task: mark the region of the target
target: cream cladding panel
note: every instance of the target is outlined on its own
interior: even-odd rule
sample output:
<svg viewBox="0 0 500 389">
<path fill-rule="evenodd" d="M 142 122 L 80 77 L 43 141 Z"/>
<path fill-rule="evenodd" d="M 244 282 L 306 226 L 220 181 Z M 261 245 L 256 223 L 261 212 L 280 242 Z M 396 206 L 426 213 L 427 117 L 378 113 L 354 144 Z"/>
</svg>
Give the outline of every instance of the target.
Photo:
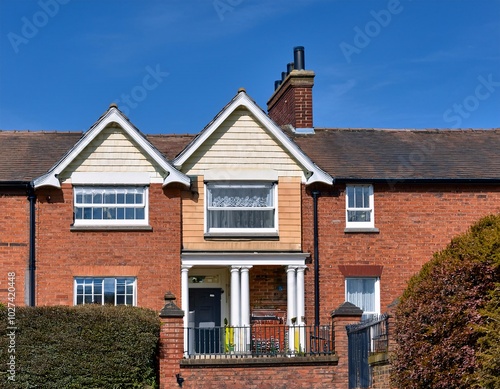
<svg viewBox="0 0 500 389">
<path fill-rule="evenodd" d="M 195 152 L 182 167 L 182 171 L 188 175 L 204 175 L 205 170 L 230 169 L 273 169 L 277 171 L 279 176 L 303 176 L 303 171 L 293 158 L 259 123 L 247 110 L 241 108 L 234 111 Z"/>
<path fill-rule="evenodd" d="M 162 179 L 162 169 L 153 161 L 148 158 L 135 144 L 121 128 L 107 127 L 91 142 L 65 170 L 62 178 L 68 178 L 72 172 L 149 172 L 152 178 Z"/>
</svg>

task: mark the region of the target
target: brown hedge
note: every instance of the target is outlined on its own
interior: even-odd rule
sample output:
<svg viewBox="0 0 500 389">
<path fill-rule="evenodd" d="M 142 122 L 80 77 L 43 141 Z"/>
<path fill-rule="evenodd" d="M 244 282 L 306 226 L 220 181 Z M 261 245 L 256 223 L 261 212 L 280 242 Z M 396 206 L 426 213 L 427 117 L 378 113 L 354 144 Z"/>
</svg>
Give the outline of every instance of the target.
<svg viewBox="0 0 500 389">
<path fill-rule="evenodd" d="M 30 307 L 15 308 L 15 381 L 10 381 L 4 369 L 0 375 L 1 387 L 24 388 L 148 388 L 157 386 L 156 369 L 156 355 L 159 336 L 160 324 L 157 313 L 153 311 L 136 307 L 84 305 L 75 307 L 58 306 Z M 10 357 L 9 336 L 3 335 L 0 339 L 0 362 L 5 366 Z M 4 306 L 0 311 L 0 330 L 2 334 L 8 334 L 9 326 L 7 310 Z"/>
<path fill-rule="evenodd" d="M 410 282 L 401 299 L 396 311 L 395 337 L 397 345 L 394 355 L 392 381 L 397 388 L 472 388 L 477 387 L 498 388 L 494 381 L 486 382 L 488 375 L 495 374 L 495 366 L 492 360 L 497 362 L 496 368 L 498 369 L 498 346 L 492 340 L 491 336 L 498 336 L 499 322 L 491 319 L 490 314 L 495 307 L 492 297 L 500 279 L 500 215 L 492 216 L 484 218 L 470 228 L 468 232 L 452 240 L 448 247 L 435 255 Z M 496 315 L 498 315 L 498 293 L 497 295 Z M 488 368 L 487 361 L 491 362 Z"/>
</svg>

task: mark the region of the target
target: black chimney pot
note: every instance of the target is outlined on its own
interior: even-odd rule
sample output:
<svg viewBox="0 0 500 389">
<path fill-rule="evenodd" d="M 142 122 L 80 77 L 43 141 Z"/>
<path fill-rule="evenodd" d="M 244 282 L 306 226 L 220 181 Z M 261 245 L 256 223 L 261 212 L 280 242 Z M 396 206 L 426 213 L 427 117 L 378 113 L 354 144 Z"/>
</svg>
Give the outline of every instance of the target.
<svg viewBox="0 0 500 389">
<path fill-rule="evenodd" d="M 304 47 L 302 46 L 296 46 L 298 47 L 294 47 L 294 69 L 299 70 L 304 70 L 305 68 L 305 58 Z"/>
</svg>

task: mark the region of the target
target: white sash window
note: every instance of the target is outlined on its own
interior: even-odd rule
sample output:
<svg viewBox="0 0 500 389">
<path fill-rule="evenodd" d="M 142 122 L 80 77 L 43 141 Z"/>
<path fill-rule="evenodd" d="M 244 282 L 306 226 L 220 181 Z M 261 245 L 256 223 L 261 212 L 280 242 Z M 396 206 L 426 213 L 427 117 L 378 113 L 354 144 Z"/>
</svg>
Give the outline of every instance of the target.
<svg viewBox="0 0 500 389">
<path fill-rule="evenodd" d="M 79 278 L 75 278 L 75 305 L 86 304 L 98 304 L 102 305 L 106 304 L 117 305 L 136 305 L 136 279 L 132 277 L 120 277 L 114 278 L 110 277 L 102 278 L 96 278 L 83 277 Z"/>
<path fill-rule="evenodd" d="M 276 224 L 276 195 L 275 184 L 271 183 L 256 183 L 224 184 L 210 183 L 206 185 L 207 198 L 206 227 L 206 233 L 274 233 L 277 231 Z"/>
<path fill-rule="evenodd" d="M 147 187 L 74 187 L 74 226 L 87 225 L 100 225 L 104 226 L 115 225 L 147 225 L 148 221 L 147 196 Z"/>
<path fill-rule="evenodd" d="M 373 185 L 347 185 L 346 190 L 346 228 L 374 228 L 374 204 Z"/>
</svg>

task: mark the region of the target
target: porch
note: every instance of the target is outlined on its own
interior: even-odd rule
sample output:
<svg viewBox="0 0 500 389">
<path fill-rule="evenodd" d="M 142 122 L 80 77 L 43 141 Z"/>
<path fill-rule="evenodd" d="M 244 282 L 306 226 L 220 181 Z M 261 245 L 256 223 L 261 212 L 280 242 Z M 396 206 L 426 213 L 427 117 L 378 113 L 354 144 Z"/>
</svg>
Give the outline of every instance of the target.
<svg viewBox="0 0 500 389">
<path fill-rule="evenodd" d="M 310 348 L 306 333 L 304 277 L 307 267 L 305 263 L 308 253 L 256 253 L 220 252 L 188 253 L 184 252 L 182 256 L 181 278 L 182 308 L 185 313 L 184 320 L 184 357 L 189 358 L 193 355 L 249 355 L 261 353 L 260 349 L 279 350 L 280 355 L 297 351 Z M 295 331 L 300 338 L 295 342 Z"/>
</svg>

